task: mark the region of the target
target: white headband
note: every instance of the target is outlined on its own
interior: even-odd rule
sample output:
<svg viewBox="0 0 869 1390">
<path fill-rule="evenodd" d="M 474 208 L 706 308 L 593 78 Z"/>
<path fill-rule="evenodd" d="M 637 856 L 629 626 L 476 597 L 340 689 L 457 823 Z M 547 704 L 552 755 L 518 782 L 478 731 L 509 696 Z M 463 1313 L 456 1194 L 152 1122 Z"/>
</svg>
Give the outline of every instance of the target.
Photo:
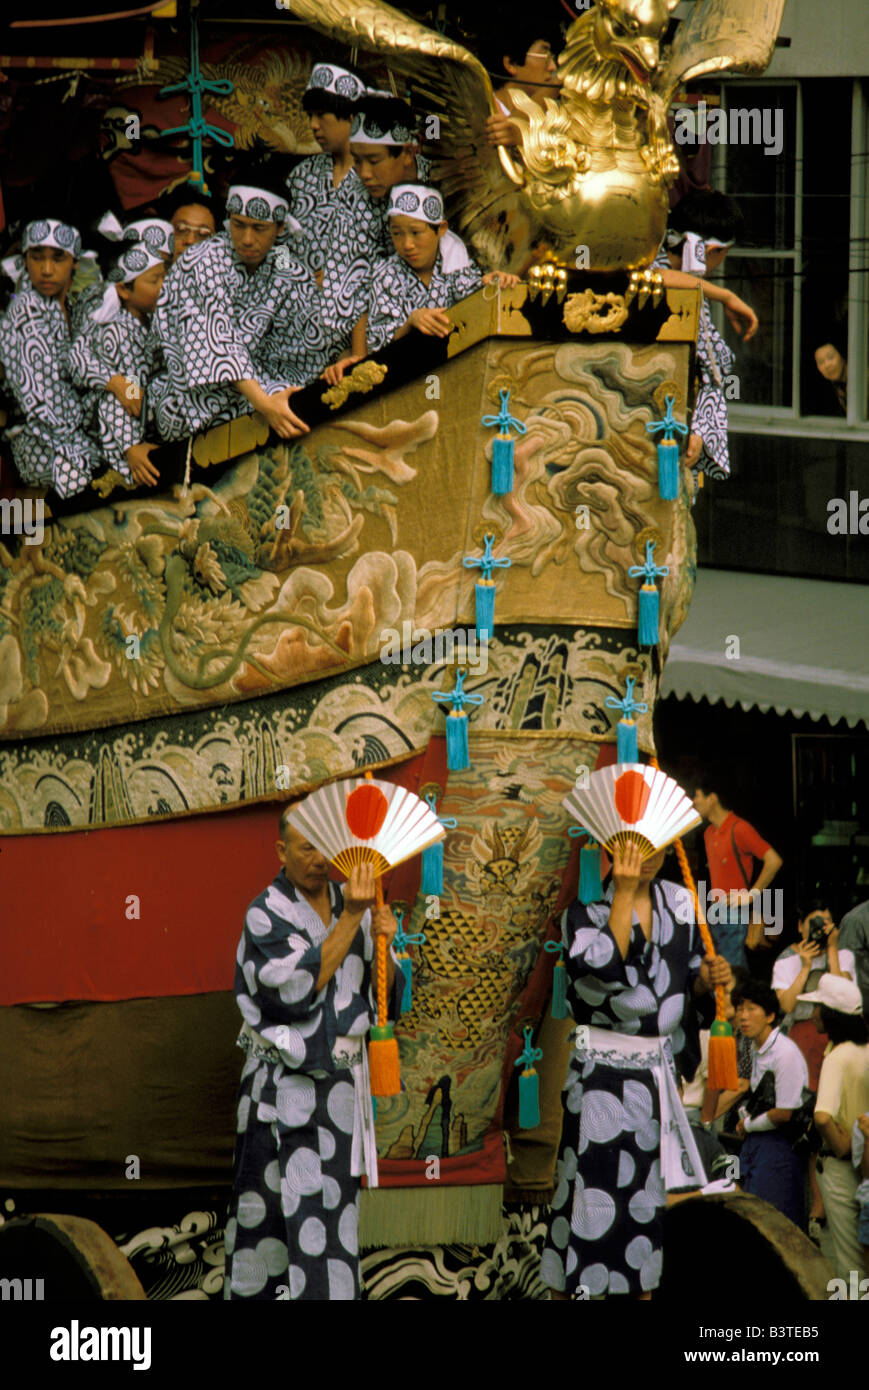
<svg viewBox="0 0 869 1390">
<path fill-rule="evenodd" d="M 400 184 L 391 189 L 387 217 L 406 215 L 437 225 L 444 220 L 444 206 L 441 196 L 437 190 L 428 186 L 418 186 L 406 184 Z"/>
<path fill-rule="evenodd" d="M 705 247 L 703 238 L 692 232 L 680 232 L 668 230 L 665 239 L 665 243 L 668 249 L 678 253 L 681 247 L 681 271 L 703 275 L 706 270 L 706 258 Z"/>
<path fill-rule="evenodd" d="M 369 109 L 354 115 L 351 127 L 351 142 L 378 145 L 391 145 L 400 146 L 412 143 L 415 139 L 415 134 L 411 127 L 399 121 L 390 127 L 384 126 Z"/>
<path fill-rule="evenodd" d="M 75 227 L 53 219 L 31 221 L 25 228 L 23 242 L 23 251 L 39 246 L 49 245 L 70 254 L 77 260 L 81 250 L 81 236 Z"/>
<path fill-rule="evenodd" d="M 369 90 L 359 78 L 342 67 L 332 64 L 317 64 L 313 69 L 305 91 L 315 90 L 332 93 L 352 101 L 357 100 Z"/>
<path fill-rule="evenodd" d="M 166 264 L 162 256 L 150 246 L 142 241 L 122 250 L 117 260 L 108 273 L 107 278 L 111 283 L 130 283 L 148 270 L 156 266 Z"/>
<path fill-rule="evenodd" d="M 287 221 L 289 209 L 286 201 L 266 190 L 255 187 L 240 185 L 232 185 L 228 191 L 226 207 L 227 215 L 243 215 L 261 221 L 273 221 L 282 225 Z"/>
<path fill-rule="evenodd" d="M 170 222 L 157 218 L 142 218 L 123 226 L 112 212 L 107 212 L 100 220 L 97 229 L 106 239 L 113 241 L 122 241 L 143 242 L 152 249 L 171 254 L 174 249 L 174 230 Z"/>
</svg>

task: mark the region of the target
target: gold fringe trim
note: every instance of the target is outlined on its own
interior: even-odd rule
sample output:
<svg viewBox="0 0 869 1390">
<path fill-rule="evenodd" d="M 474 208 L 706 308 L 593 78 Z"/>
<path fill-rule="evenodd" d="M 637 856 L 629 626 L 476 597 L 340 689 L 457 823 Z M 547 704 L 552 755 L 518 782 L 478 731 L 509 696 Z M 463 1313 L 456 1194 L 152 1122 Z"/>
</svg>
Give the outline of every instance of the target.
<svg viewBox="0 0 869 1390">
<path fill-rule="evenodd" d="M 359 1231 L 359 1244 L 362 1249 L 431 1246 L 447 1244 L 492 1245 L 503 1235 L 502 1184 L 440 1187 L 433 1181 L 420 1187 L 364 1189 L 361 1195 Z"/>
</svg>

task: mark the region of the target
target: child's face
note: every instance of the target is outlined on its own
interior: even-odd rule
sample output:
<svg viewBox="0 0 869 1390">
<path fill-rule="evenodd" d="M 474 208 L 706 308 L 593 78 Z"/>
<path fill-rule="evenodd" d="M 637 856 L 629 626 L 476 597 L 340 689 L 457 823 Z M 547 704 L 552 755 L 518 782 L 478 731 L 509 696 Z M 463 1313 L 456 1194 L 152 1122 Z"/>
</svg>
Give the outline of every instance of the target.
<svg viewBox="0 0 869 1390">
<path fill-rule="evenodd" d="M 730 247 L 711 246 L 707 243 L 705 246 L 705 253 L 707 273 L 712 273 L 722 265 L 728 254 Z"/>
<path fill-rule="evenodd" d="M 333 113 L 321 112 L 309 112 L 309 120 L 315 139 L 323 152 L 332 153 L 344 149 L 348 143 L 351 127 L 350 119 L 341 119 Z"/>
<path fill-rule="evenodd" d="M 391 188 L 401 183 L 414 181 L 416 177 L 416 159 L 409 147 L 402 147 L 397 157 L 392 155 L 388 146 L 354 143 L 350 147 L 358 176 L 372 198 L 381 200 Z"/>
<path fill-rule="evenodd" d="M 125 307 L 140 315 L 150 314 L 156 306 L 163 284 L 166 272 L 166 265 L 159 265 L 148 269 L 131 282 L 119 285 L 118 292 Z"/>
<path fill-rule="evenodd" d="M 441 238 L 446 230 L 447 225 L 445 221 L 437 226 L 405 215 L 389 217 L 390 230 L 395 251 L 401 259 L 417 273 L 426 273 L 434 267 Z"/>
<path fill-rule="evenodd" d="M 46 298 L 56 298 L 69 288 L 75 271 L 76 263 L 71 254 L 50 246 L 40 246 L 28 250 L 25 254 L 25 264 L 30 279 L 35 289 Z"/>
</svg>

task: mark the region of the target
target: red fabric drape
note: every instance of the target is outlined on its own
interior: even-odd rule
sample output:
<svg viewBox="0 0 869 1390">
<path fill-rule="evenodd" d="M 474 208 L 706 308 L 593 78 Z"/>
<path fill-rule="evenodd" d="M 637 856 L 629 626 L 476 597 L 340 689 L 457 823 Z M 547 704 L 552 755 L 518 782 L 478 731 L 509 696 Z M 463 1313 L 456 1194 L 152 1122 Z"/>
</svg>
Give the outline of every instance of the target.
<svg viewBox="0 0 869 1390">
<path fill-rule="evenodd" d="M 131 827 L 4 838 L 0 858 L 0 900 L 3 924 L 0 1005 L 75 1000 L 102 1001 L 205 993 L 233 988 L 235 955 L 246 908 L 279 870 L 275 849 L 280 801 L 220 813 Z M 424 762 L 430 770 L 421 780 L 439 780 L 435 752 L 379 772 L 378 776 L 414 789 L 420 782 Z M 420 872 L 418 859 L 395 870 L 414 897 Z M 387 895 L 399 896 L 386 880 Z"/>
</svg>

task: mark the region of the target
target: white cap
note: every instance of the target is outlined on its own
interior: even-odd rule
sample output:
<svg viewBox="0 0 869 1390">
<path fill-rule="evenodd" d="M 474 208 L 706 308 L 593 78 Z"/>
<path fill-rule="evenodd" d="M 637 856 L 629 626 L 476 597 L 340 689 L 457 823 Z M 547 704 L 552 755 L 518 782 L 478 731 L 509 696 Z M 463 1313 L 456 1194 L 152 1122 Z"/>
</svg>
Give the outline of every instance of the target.
<svg viewBox="0 0 869 1390">
<path fill-rule="evenodd" d="M 821 977 L 814 992 L 797 995 L 798 1002 L 807 1002 L 821 1005 L 844 1014 L 859 1016 L 863 1011 L 861 991 L 854 981 L 825 972 Z"/>
</svg>

